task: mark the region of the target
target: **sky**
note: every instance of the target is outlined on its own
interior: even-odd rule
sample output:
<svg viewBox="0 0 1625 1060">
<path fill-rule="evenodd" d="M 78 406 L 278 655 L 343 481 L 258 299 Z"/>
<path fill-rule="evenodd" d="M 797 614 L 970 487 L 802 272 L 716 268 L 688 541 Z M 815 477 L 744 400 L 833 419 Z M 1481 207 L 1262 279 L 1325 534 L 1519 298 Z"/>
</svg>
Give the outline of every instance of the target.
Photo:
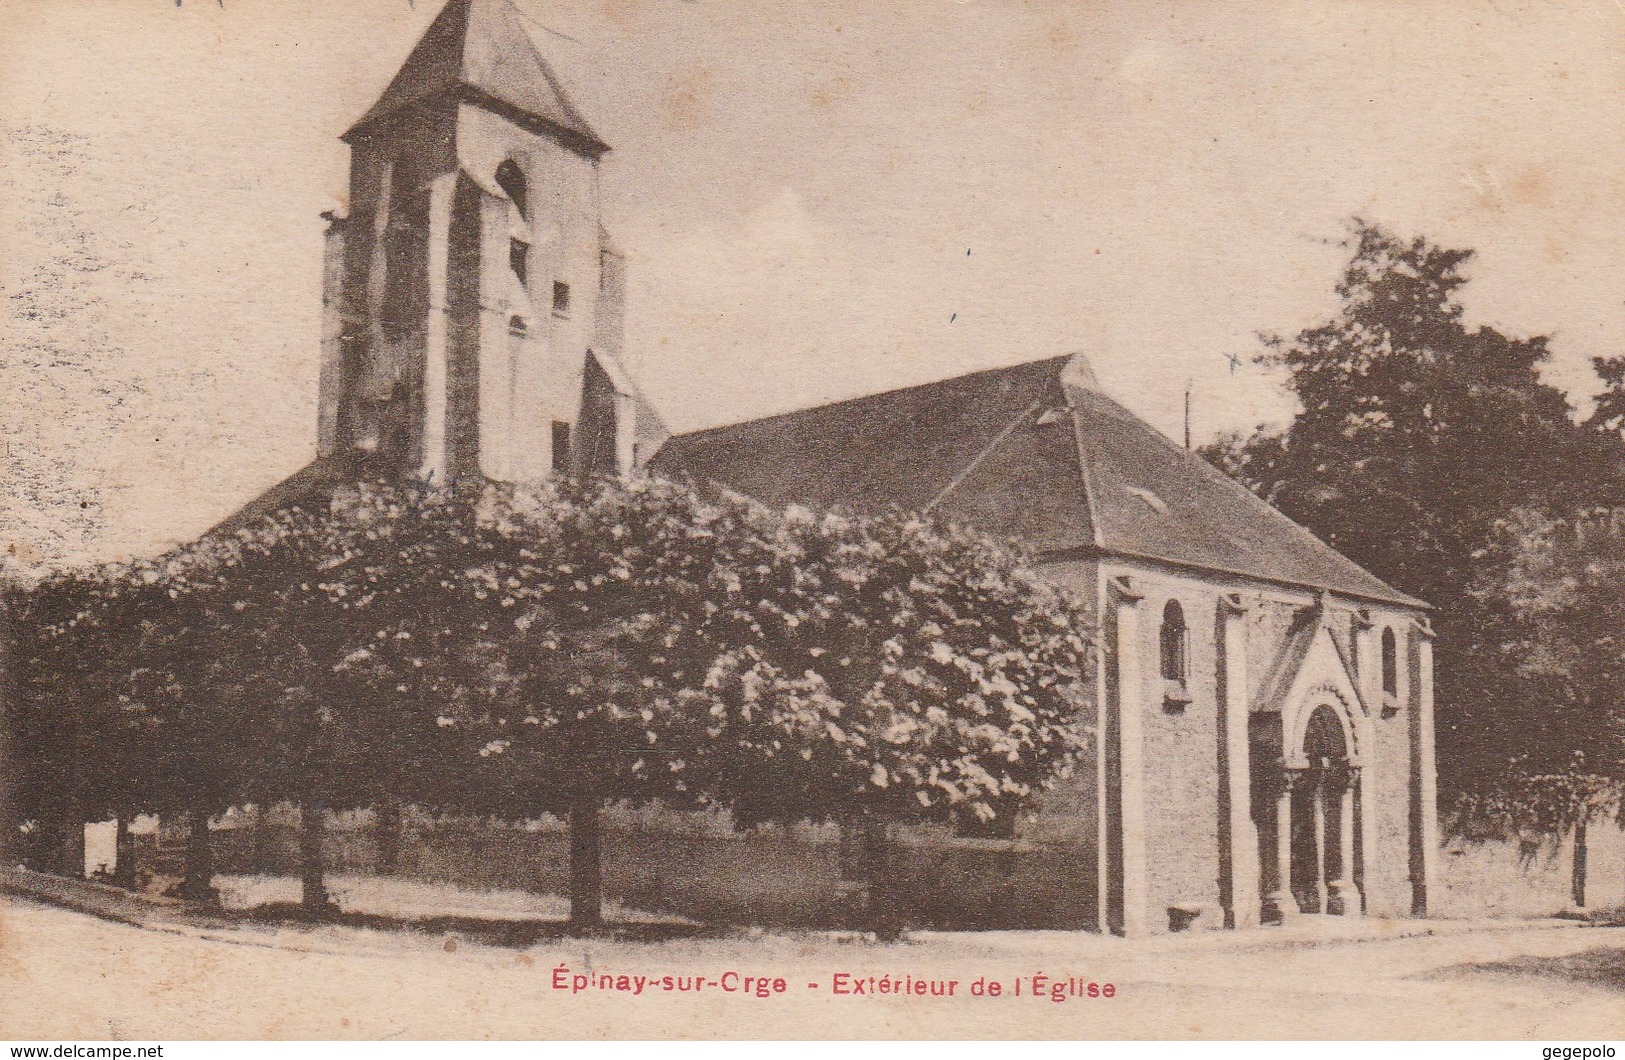
<svg viewBox="0 0 1625 1060">
<path fill-rule="evenodd" d="M 517 0 L 533 35 L 611 152 L 602 163 L 603 218 L 630 265 L 628 366 L 674 429 L 700 427 L 1061 353 L 1084 352 L 1107 390 L 1176 439 L 1189 385 L 1195 442 L 1292 415 L 1279 379 L 1253 362 L 1260 332 L 1290 333 L 1330 316 L 1350 217 L 1477 251 L 1464 297 L 1471 322 L 1553 337 L 1548 379 L 1582 402 L 1594 388 L 1589 358 L 1625 352 L 1625 10 L 1618 0 L 1348 0 L 1344 2 L 857 0 Z M 0 0 L 0 316 L 0 531 L 12 563 L 79 562 L 150 552 L 197 534 L 310 459 L 314 449 L 322 212 L 345 207 L 347 150 L 337 138 L 375 99 L 440 6 L 433 0 Z"/>
</svg>

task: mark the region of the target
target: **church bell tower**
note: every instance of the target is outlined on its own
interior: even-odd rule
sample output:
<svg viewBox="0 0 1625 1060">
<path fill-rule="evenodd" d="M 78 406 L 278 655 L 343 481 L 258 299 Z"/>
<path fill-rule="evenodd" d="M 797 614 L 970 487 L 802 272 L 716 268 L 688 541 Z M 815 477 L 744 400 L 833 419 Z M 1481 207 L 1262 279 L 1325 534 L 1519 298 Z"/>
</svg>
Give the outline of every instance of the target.
<svg viewBox="0 0 1625 1060">
<path fill-rule="evenodd" d="M 322 457 L 359 458 L 373 469 L 441 485 L 477 476 L 502 481 L 529 481 L 574 471 L 626 472 L 633 465 L 636 404 L 619 365 L 625 272 L 603 233 L 599 215 L 599 163 L 609 149 L 573 105 L 511 0 L 449 0 L 376 103 L 343 137 L 351 149 L 349 213 L 330 222 L 325 259 L 319 452 Z"/>
</svg>

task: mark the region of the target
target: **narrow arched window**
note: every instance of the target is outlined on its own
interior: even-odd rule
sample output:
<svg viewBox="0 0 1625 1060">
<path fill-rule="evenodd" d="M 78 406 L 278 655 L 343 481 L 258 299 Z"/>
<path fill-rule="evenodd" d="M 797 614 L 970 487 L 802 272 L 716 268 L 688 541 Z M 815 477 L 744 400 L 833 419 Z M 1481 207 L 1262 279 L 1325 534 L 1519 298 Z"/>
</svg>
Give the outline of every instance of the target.
<svg viewBox="0 0 1625 1060">
<path fill-rule="evenodd" d="M 1382 691 L 1386 696 L 1397 696 L 1397 681 L 1398 662 L 1396 637 L 1392 629 L 1386 628 L 1382 632 L 1381 645 Z"/>
<path fill-rule="evenodd" d="M 1164 609 L 1160 637 L 1161 675 L 1166 680 L 1184 684 L 1188 670 L 1188 631 L 1181 606 L 1176 600 L 1169 600 Z"/>
<path fill-rule="evenodd" d="M 496 183 L 508 195 L 522 218 L 528 221 L 528 183 L 522 169 L 512 160 L 506 160 L 496 170 Z"/>
<path fill-rule="evenodd" d="M 528 212 L 528 184 L 523 171 L 514 160 L 506 160 L 498 168 L 495 175 L 498 186 L 509 196 L 512 206 L 510 219 L 509 262 L 510 268 L 522 288 L 529 288 L 528 272 L 530 243 Z"/>
</svg>

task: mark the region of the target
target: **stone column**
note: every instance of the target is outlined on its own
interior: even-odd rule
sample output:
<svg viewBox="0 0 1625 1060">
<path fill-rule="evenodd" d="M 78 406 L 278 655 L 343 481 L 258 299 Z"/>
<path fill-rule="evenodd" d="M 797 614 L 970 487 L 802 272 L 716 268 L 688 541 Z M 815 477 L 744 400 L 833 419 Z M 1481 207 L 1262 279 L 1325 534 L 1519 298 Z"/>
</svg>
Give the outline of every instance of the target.
<svg viewBox="0 0 1625 1060">
<path fill-rule="evenodd" d="M 1355 837 L 1354 802 L 1359 770 L 1351 770 L 1343 775 L 1336 786 L 1339 806 L 1339 859 L 1337 877 L 1329 883 L 1327 912 L 1337 915 L 1356 916 L 1361 914 L 1360 893 L 1354 880 Z"/>
<path fill-rule="evenodd" d="M 383 325 L 383 310 L 388 281 L 388 237 L 394 181 L 393 163 L 384 162 L 380 170 L 371 222 L 371 239 L 368 247 L 365 298 L 366 316 L 370 357 L 376 359 L 382 356 L 386 344 Z"/>
<path fill-rule="evenodd" d="M 1095 693 L 1094 732 L 1095 880 L 1096 927 L 1103 936 L 1117 930 L 1115 905 L 1117 856 L 1114 834 L 1116 825 L 1112 735 L 1115 688 L 1111 655 L 1114 647 L 1105 639 L 1103 627 L 1102 635 L 1094 646 L 1095 671 L 1093 685 Z M 1102 584 L 1099 588 L 1103 608 L 1110 591 Z"/>
<path fill-rule="evenodd" d="M 1142 691 L 1145 681 L 1141 658 L 1139 605 L 1143 597 L 1132 591 L 1126 578 L 1116 578 L 1111 583 L 1116 622 L 1115 656 L 1117 665 L 1119 796 L 1119 825 L 1121 844 L 1122 933 L 1126 938 L 1144 935 L 1149 928 L 1146 886 L 1146 852 L 1142 752 Z"/>
<path fill-rule="evenodd" d="M 1428 916 L 1430 901 L 1436 892 L 1435 880 L 1438 845 L 1436 769 L 1434 744 L 1432 630 L 1425 619 L 1418 619 L 1408 639 L 1410 648 L 1413 785 L 1412 844 L 1411 860 L 1412 912 L 1414 916 Z"/>
<path fill-rule="evenodd" d="M 445 485 L 447 477 L 447 436 L 449 349 L 448 333 L 448 270 L 450 255 L 450 233 L 458 174 L 453 172 L 435 178 L 430 187 L 428 250 L 428 309 L 424 361 L 423 396 L 422 463 L 417 472 L 419 479 L 435 486 Z"/>
<path fill-rule="evenodd" d="M 345 254 L 346 275 L 342 287 L 344 312 L 339 323 L 343 335 L 356 328 L 340 349 L 335 449 L 355 447 L 373 453 L 383 442 L 379 407 L 380 367 L 389 355 L 383 320 L 384 305 L 389 279 L 388 239 L 395 177 L 393 162 L 384 161 L 370 174 L 367 183 L 371 191 L 371 216 L 357 215 L 347 226 Z M 352 364 L 350 349 L 358 350 Z"/>
<path fill-rule="evenodd" d="M 1327 791 L 1326 779 L 1324 770 L 1315 770 L 1310 793 L 1314 847 L 1314 885 L 1316 912 L 1323 913 L 1327 911 L 1328 900 L 1326 845 L 1326 825 L 1325 802 Z"/>
<path fill-rule="evenodd" d="M 1354 637 L 1358 646 L 1357 678 L 1369 721 L 1364 728 L 1369 743 L 1360 749 L 1360 761 L 1355 780 L 1355 789 L 1359 802 L 1358 843 L 1353 867 L 1344 871 L 1359 890 L 1363 911 L 1370 908 L 1374 898 L 1373 886 L 1378 874 L 1370 868 L 1379 861 L 1378 801 L 1379 797 L 1378 774 L 1379 750 L 1375 743 L 1376 727 L 1381 718 L 1382 705 L 1380 632 L 1371 620 L 1369 612 L 1362 611 L 1357 614 Z"/>
<path fill-rule="evenodd" d="M 1219 674 L 1219 719 L 1223 772 L 1220 778 L 1222 812 L 1221 819 L 1221 873 L 1229 885 L 1220 889 L 1226 900 L 1224 915 L 1226 926 L 1234 928 L 1257 926 L 1260 912 L 1260 868 L 1257 830 L 1252 818 L 1250 779 L 1249 714 L 1246 673 L 1246 608 L 1239 594 L 1229 594 L 1220 599 Z"/>
<path fill-rule="evenodd" d="M 1274 866 L 1269 892 L 1263 900 L 1262 917 L 1267 923 L 1283 923 L 1300 911 L 1291 890 L 1292 802 L 1293 788 L 1301 779 L 1302 772 L 1288 768 L 1283 763 L 1278 777 L 1274 816 L 1275 829 L 1273 846 Z"/>
</svg>

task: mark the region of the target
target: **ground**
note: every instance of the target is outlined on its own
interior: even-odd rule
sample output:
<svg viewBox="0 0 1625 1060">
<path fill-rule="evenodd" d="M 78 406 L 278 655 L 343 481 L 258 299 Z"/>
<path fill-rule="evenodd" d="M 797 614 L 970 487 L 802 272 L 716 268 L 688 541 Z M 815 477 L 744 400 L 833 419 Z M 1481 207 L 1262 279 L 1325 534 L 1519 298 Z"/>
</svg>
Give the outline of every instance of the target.
<svg viewBox="0 0 1625 1060">
<path fill-rule="evenodd" d="M 895 945 L 830 934 L 775 934 L 647 943 L 603 939 L 547 942 L 521 947 L 486 946 L 446 932 L 379 931 L 350 927 L 127 925 L 12 896 L 0 898 L 0 1039 L 380 1038 L 833 1037 L 1509 1038 L 1554 1041 L 1618 1038 L 1625 1029 L 1625 929 L 1552 924 L 1430 924 L 1416 921 L 1304 923 L 1288 929 L 1129 941 L 1068 932 L 929 933 Z M 872 976 L 957 981 L 953 997 L 835 992 Z M 1033 975 L 1112 987 L 1114 998 L 1034 999 Z M 573 985 L 605 974 L 647 977 L 642 994 Z M 660 981 L 669 974 L 674 987 L 706 978 L 698 992 L 665 992 Z M 978 980 L 1001 983 L 1001 997 L 971 994 Z M 745 976 L 764 978 L 770 997 L 742 989 Z"/>
</svg>

